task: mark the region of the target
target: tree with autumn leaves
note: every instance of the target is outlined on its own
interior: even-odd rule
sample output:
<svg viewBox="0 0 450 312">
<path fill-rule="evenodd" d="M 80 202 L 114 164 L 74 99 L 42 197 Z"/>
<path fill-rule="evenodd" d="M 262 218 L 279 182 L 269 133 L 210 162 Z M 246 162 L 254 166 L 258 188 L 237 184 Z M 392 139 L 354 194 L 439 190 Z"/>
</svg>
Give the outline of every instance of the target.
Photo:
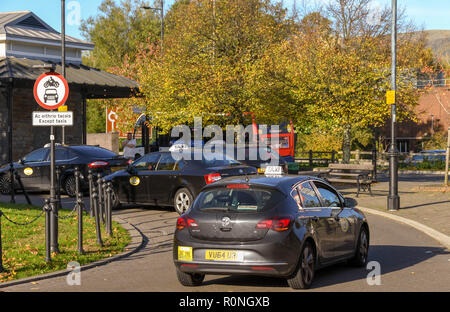
<svg viewBox="0 0 450 312">
<path fill-rule="evenodd" d="M 334 0 L 321 12 L 312 12 L 298 20 L 277 2 L 266 0 L 178 0 L 172 6 L 165 18 L 165 39 L 163 52 L 159 41 L 151 35 L 139 42 L 133 52 L 122 57 L 123 61 L 112 68 L 114 72 L 136 80 L 141 84 L 141 98 L 117 102 L 118 110 L 129 115 L 131 104 L 144 107 L 152 117 L 152 124 L 166 131 L 179 124 L 191 124 L 194 117 L 202 117 L 204 124 L 214 123 L 220 125 L 245 123 L 245 112 L 254 112 L 258 122 L 271 124 L 292 118 L 299 133 L 312 128 L 341 133 L 343 138 L 344 162 L 349 160 L 352 129 L 380 126 L 389 121 L 390 109 L 385 103 L 385 92 L 390 89 L 390 46 L 388 9 L 381 11 L 379 23 L 374 24 L 366 23 L 369 0 Z M 406 33 L 399 37 L 399 118 L 414 118 L 413 110 L 419 95 L 414 86 L 415 71 L 433 63 L 431 52 L 425 48 L 423 37 Z"/>
</svg>

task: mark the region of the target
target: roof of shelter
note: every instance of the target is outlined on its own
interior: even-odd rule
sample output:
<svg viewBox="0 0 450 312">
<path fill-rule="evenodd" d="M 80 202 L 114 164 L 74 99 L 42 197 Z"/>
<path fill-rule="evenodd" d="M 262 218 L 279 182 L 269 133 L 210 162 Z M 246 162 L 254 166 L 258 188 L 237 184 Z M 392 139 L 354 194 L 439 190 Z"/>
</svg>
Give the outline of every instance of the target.
<svg viewBox="0 0 450 312">
<path fill-rule="evenodd" d="M 66 64 L 66 79 L 71 89 L 73 88 L 78 89 L 83 92 L 86 98 L 124 98 L 138 95 L 139 84 L 133 80 L 84 65 Z M 49 71 L 52 67 L 54 72 L 62 73 L 61 63 L 46 62 L 38 60 L 10 57 L 0 57 L 0 81 L 13 81 L 15 87 L 32 87 L 36 79 L 42 74 Z"/>
</svg>

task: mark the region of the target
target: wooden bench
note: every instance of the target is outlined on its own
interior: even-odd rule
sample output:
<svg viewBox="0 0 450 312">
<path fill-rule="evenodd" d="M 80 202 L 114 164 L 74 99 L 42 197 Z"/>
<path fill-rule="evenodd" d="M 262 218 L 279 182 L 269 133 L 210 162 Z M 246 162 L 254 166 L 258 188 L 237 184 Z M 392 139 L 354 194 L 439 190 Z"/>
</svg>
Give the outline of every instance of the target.
<svg viewBox="0 0 450 312">
<path fill-rule="evenodd" d="M 374 165 L 370 164 L 329 164 L 327 171 L 321 173 L 319 177 L 323 178 L 329 182 L 332 183 L 357 184 L 357 196 L 358 198 L 361 189 L 364 191 L 368 190 L 371 196 L 373 196 L 371 190 L 371 185 L 375 180 L 374 174 L 375 170 Z"/>
</svg>

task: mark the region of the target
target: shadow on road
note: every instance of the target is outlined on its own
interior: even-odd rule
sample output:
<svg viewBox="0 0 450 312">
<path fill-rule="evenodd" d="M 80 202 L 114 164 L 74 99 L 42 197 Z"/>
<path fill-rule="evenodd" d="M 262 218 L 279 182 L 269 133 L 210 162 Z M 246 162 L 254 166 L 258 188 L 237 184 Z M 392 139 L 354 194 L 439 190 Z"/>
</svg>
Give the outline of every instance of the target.
<svg viewBox="0 0 450 312">
<path fill-rule="evenodd" d="M 432 258 L 438 254 L 450 254 L 442 248 L 436 247 L 399 246 L 385 245 L 375 245 L 370 247 L 369 256 L 369 261 L 378 261 L 381 266 L 381 276 L 393 272 L 405 269 Z M 313 289 L 359 280 L 365 280 L 370 271 L 365 268 L 359 268 L 353 267 L 345 263 L 341 263 L 317 271 L 312 288 Z M 238 276 L 232 276 L 220 277 L 213 280 L 205 281 L 202 285 L 212 285 L 216 284 L 225 285 L 235 285 L 253 287 L 289 287 L 285 279 L 277 278 L 242 275 Z"/>
</svg>

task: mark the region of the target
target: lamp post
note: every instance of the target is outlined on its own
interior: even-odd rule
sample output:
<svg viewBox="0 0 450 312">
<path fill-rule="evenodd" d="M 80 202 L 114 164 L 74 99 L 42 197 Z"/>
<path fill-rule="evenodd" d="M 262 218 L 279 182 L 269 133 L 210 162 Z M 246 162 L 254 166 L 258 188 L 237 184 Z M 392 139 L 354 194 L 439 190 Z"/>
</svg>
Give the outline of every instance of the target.
<svg viewBox="0 0 450 312">
<path fill-rule="evenodd" d="M 66 58 L 65 41 L 65 0 L 61 0 L 61 61 L 62 73 L 61 73 L 64 78 L 66 78 L 66 73 L 65 62 Z M 65 143 L 65 128 L 63 125 L 61 133 L 62 139 L 61 143 L 64 145 Z"/>
<path fill-rule="evenodd" d="M 156 8 L 147 6 L 143 6 L 141 7 L 142 9 L 151 10 L 158 10 L 160 11 L 161 29 L 161 35 L 160 33 L 161 41 L 161 62 L 163 62 L 164 41 L 164 0 L 160 0 L 160 8 Z"/>
<path fill-rule="evenodd" d="M 392 56 L 391 61 L 391 91 L 395 94 L 393 104 L 391 104 L 391 142 L 389 152 L 389 170 L 390 174 L 389 185 L 389 193 L 387 201 L 388 210 L 397 211 L 400 205 L 400 198 L 398 194 L 398 150 L 396 144 L 395 132 L 396 116 L 396 93 L 397 89 L 396 80 L 397 76 L 396 67 L 396 52 L 397 30 L 397 0 L 392 0 L 392 28 L 391 41 L 392 47 L 391 52 Z"/>
</svg>

